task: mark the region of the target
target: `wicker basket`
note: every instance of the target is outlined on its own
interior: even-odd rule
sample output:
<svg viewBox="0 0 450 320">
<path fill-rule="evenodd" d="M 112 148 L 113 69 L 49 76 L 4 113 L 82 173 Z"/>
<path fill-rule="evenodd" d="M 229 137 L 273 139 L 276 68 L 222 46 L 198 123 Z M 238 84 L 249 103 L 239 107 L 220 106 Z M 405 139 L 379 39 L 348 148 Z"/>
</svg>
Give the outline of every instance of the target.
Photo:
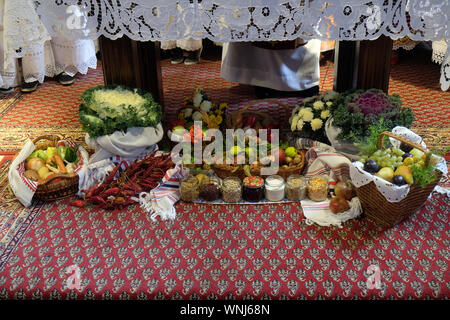
<svg viewBox="0 0 450 320">
<path fill-rule="evenodd" d="M 281 102 L 277 100 L 273 99 L 263 99 L 261 100 L 255 100 L 250 102 L 240 109 L 239 110 L 229 114 L 226 118 L 226 124 L 227 128 L 235 129 L 240 128 L 243 126 L 242 120 L 246 114 L 250 114 L 257 115 L 261 120 L 271 121 L 274 116 L 261 112 L 249 110 L 249 108 L 260 103 L 265 102 L 274 103 L 281 107 L 285 110 L 285 116 L 288 117 L 290 116 L 290 110 L 288 106 Z M 217 164 L 214 167 L 214 171 L 216 175 L 223 179 L 230 176 L 238 177 L 242 179 L 246 177 L 244 170 L 243 165 Z M 251 169 L 251 173 L 254 175 L 259 175 L 259 168 L 253 168 L 253 173 Z M 302 166 L 296 167 L 296 171 L 302 170 L 304 165 L 304 161 Z M 286 122 L 289 120 L 285 118 Z"/>
<path fill-rule="evenodd" d="M 265 102 L 274 103 L 283 108 L 285 115 L 286 119 L 279 119 L 281 120 L 285 120 L 288 124 L 288 120 L 291 114 L 291 111 L 289 107 L 283 103 L 275 99 L 262 99 L 260 100 L 255 100 L 250 102 L 242 108 L 234 112 L 229 114 L 226 118 L 226 122 L 227 128 L 236 129 L 241 128 L 243 124 L 242 121 L 246 114 L 253 114 L 263 119 L 270 121 L 273 119 L 273 115 L 268 114 L 261 112 L 249 110 L 249 108 L 255 105 Z"/>
<path fill-rule="evenodd" d="M 237 177 L 241 179 L 241 180 L 245 178 L 246 176 L 245 172 L 244 171 L 243 165 L 239 165 L 223 164 L 217 165 L 217 164 L 213 166 L 214 172 L 216 175 L 222 179 L 224 179 L 228 177 Z"/>
<path fill-rule="evenodd" d="M 277 173 L 274 173 L 282 177 L 286 180 L 290 176 L 294 174 L 302 174 L 306 161 L 306 150 L 302 148 L 301 153 L 301 162 L 295 166 L 293 166 L 286 168 L 279 168 Z M 257 176 L 261 176 L 265 177 L 261 174 L 261 167 L 259 166 L 251 166 L 250 169 L 251 174 Z"/>
<path fill-rule="evenodd" d="M 382 226 L 386 228 L 392 227 L 408 217 L 422 207 L 429 195 L 440 180 L 442 173 L 439 173 L 438 179 L 432 183 L 423 188 L 417 185 L 412 185 L 408 194 L 404 199 L 399 202 L 389 202 L 378 190 L 373 181 L 356 189 L 356 193 L 361 203 L 365 215 L 378 223 Z M 378 147 L 380 150 L 383 146 L 383 140 L 384 136 L 389 136 L 394 138 L 424 152 L 428 151 L 421 146 L 390 132 L 384 132 L 380 134 L 378 141 Z"/>
<path fill-rule="evenodd" d="M 55 175 L 43 184 L 39 184 L 34 195 L 34 199 L 45 201 L 52 201 L 62 199 L 73 195 L 78 192 L 78 187 L 79 179 L 78 174 L 74 173 L 72 174 L 63 174 Z M 57 135 L 43 135 L 45 136 L 40 136 L 34 139 L 33 142 L 35 144 L 36 150 L 42 149 L 46 149 L 48 147 L 56 147 L 57 142 L 63 138 Z"/>
</svg>

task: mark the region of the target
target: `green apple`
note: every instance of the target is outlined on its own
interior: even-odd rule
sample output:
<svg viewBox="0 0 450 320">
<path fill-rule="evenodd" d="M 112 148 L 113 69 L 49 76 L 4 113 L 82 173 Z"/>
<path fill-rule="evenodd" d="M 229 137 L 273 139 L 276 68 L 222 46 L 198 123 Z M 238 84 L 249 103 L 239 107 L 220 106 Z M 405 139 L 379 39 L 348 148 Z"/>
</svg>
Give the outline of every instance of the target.
<svg viewBox="0 0 450 320">
<path fill-rule="evenodd" d="M 424 154 L 425 153 L 415 148 L 413 148 L 409 153 L 411 154 L 418 159 L 421 159 Z"/>
<path fill-rule="evenodd" d="M 229 152 L 233 155 L 235 155 L 235 156 L 243 152 L 245 150 L 243 150 L 238 146 L 233 146 L 230 150 Z"/>
<path fill-rule="evenodd" d="M 289 147 L 287 148 L 286 148 L 285 152 L 285 156 L 287 157 L 294 158 L 297 154 L 297 150 L 293 147 Z"/>
</svg>

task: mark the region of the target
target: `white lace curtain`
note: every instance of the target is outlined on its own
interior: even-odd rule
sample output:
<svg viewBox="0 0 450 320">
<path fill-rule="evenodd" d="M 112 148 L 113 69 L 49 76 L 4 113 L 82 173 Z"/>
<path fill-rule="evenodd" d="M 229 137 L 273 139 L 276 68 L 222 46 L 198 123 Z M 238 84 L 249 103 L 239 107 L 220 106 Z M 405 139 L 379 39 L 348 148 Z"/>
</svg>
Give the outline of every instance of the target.
<svg viewBox="0 0 450 320">
<path fill-rule="evenodd" d="M 245 41 L 290 40 L 295 38 L 331 40 L 352 40 L 375 39 L 381 35 L 385 35 L 395 39 L 407 36 L 415 40 L 450 41 L 449 21 L 450 17 L 449 0 L 245 0 L 60 0 L 36 0 L 37 10 L 48 29 L 55 28 L 62 30 L 69 38 L 95 38 L 101 35 L 114 39 L 125 35 L 132 39 L 142 41 L 151 40 L 155 41 L 194 38 L 207 38 L 218 42 Z M 441 81 L 443 90 L 447 90 L 450 84 L 450 60 L 448 51 L 442 64 Z"/>
</svg>

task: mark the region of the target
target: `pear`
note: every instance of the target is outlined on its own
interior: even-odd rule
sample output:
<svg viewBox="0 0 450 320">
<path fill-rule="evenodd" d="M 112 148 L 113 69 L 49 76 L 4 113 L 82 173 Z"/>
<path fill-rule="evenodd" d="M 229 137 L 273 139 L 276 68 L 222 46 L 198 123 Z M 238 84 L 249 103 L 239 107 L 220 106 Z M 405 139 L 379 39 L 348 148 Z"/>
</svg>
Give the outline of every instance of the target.
<svg viewBox="0 0 450 320">
<path fill-rule="evenodd" d="M 380 169 L 375 175 L 381 178 L 390 182 L 391 182 L 394 176 L 394 170 L 390 167 L 384 167 Z"/>
<path fill-rule="evenodd" d="M 403 177 L 408 184 L 413 184 L 413 175 L 411 170 L 410 167 L 409 167 L 405 165 L 400 165 L 396 170 L 394 173 L 394 175 L 399 175 Z"/>
</svg>

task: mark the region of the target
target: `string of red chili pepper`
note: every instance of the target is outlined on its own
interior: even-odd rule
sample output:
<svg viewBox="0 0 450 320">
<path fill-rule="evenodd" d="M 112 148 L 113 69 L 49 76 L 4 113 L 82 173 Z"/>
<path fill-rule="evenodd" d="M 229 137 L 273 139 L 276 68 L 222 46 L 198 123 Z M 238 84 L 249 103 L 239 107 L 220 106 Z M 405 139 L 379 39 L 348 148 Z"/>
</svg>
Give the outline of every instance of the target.
<svg viewBox="0 0 450 320">
<path fill-rule="evenodd" d="M 134 161 L 116 178 L 120 168 L 125 162 L 120 163 L 109 173 L 104 182 L 93 186 L 89 190 L 84 190 L 85 196 L 85 200 L 76 200 L 71 203 L 72 206 L 83 207 L 88 204 L 92 204 L 105 209 L 110 209 L 121 208 L 136 202 L 131 198 L 142 192 L 148 192 L 157 187 L 164 176 L 166 171 L 174 167 L 170 154 L 156 156 L 152 154 L 142 159 Z"/>
</svg>

